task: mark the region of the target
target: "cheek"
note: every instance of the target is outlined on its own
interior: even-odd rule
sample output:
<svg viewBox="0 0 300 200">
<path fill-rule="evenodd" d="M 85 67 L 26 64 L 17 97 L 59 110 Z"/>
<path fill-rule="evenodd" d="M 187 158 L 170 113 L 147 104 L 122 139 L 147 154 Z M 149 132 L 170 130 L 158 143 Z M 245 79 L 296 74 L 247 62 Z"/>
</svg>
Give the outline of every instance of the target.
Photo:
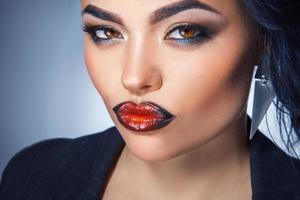
<svg viewBox="0 0 300 200">
<path fill-rule="evenodd" d="M 217 39 L 209 43 L 204 44 L 197 50 L 184 52 L 184 51 L 167 50 L 162 54 L 164 57 L 162 65 L 164 66 L 164 73 L 166 77 L 165 89 L 168 93 L 169 98 L 177 101 L 170 101 L 172 112 L 176 115 L 179 122 L 174 131 L 174 134 L 178 134 L 177 137 L 172 137 L 167 141 L 170 148 L 172 145 L 178 149 L 178 144 L 183 149 L 190 148 L 206 142 L 218 135 L 235 122 L 245 108 L 249 91 L 254 63 L 251 54 L 251 46 L 245 40 L 243 34 L 233 34 L 234 31 L 225 33 Z M 183 132 L 186 137 L 181 137 Z"/>
<path fill-rule="evenodd" d="M 117 69 L 120 65 L 120 59 L 121 55 L 115 49 L 107 50 L 109 49 L 104 50 L 98 47 L 94 44 L 87 38 L 84 44 L 84 53 L 85 63 L 90 77 L 95 87 L 102 97 L 106 97 L 112 95 L 108 93 L 115 93 L 117 84 L 116 83 L 120 82 L 120 71 Z"/>
<path fill-rule="evenodd" d="M 209 44 L 210 49 L 203 47 L 201 50 L 190 53 L 181 53 L 181 56 L 177 55 L 172 56 L 172 58 L 164 60 L 165 64 L 163 64 L 165 71 L 166 80 L 169 80 L 165 84 L 166 89 L 173 98 L 182 101 L 186 112 L 195 112 L 196 107 L 200 111 L 204 109 L 213 108 L 220 104 L 226 103 L 226 107 L 231 107 L 231 104 L 236 105 L 247 93 L 247 88 L 251 79 L 252 73 L 251 58 L 249 59 L 243 55 L 249 54 L 241 49 L 241 44 L 232 44 L 229 52 L 225 44 L 218 42 Z M 178 107 L 173 107 L 181 110 L 177 112 L 182 114 L 182 110 Z M 205 114 L 207 113 L 199 112 L 201 114 Z"/>
</svg>

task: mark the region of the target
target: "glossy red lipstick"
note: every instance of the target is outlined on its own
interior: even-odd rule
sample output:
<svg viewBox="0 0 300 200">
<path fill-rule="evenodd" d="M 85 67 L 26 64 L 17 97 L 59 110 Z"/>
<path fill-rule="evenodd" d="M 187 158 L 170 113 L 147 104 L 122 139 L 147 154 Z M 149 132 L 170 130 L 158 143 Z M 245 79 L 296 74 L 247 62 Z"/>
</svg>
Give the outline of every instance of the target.
<svg viewBox="0 0 300 200">
<path fill-rule="evenodd" d="M 163 127 L 169 124 L 176 117 L 158 105 L 154 103 L 150 102 L 143 102 L 140 104 L 136 104 L 132 102 L 128 101 L 128 102 L 121 103 L 114 107 L 113 109 L 119 121 L 122 125 L 128 129 L 139 132 L 143 132 L 155 130 Z"/>
</svg>

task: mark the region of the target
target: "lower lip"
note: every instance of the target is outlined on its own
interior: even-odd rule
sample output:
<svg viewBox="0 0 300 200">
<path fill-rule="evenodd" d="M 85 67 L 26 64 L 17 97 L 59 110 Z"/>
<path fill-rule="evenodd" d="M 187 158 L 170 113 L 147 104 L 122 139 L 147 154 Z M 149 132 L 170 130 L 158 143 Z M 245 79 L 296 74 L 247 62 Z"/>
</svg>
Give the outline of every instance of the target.
<svg viewBox="0 0 300 200">
<path fill-rule="evenodd" d="M 130 114 L 126 114 L 118 116 L 118 119 L 123 126 L 130 130 L 131 130 L 139 132 L 143 132 L 155 130 L 162 128 L 169 124 L 174 118 L 174 117 L 167 119 L 162 118 L 158 118 L 157 116 L 152 115 Z"/>
</svg>

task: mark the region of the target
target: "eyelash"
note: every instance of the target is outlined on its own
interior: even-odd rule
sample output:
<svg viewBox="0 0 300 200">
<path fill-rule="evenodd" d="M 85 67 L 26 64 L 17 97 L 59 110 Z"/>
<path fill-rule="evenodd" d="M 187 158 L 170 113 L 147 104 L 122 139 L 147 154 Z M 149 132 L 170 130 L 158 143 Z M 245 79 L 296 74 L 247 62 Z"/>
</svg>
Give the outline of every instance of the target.
<svg viewBox="0 0 300 200">
<path fill-rule="evenodd" d="M 188 23 L 185 24 L 175 25 L 171 27 L 169 31 L 167 31 L 165 38 L 165 39 L 173 41 L 181 45 L 195 45 L 211 38 L 214 33 L 212 31 L 205 27 L 201 25 L 197 24 L 186 24 Z M 184 38 L 182 34 L 180 32 L 185 30 L 192 31 L 193 34 L 192 37 Z M 174 37 L 169 37 L 173 35 L 175 35 L 174 34 L 181 37 L 182 38 Z"/>
<path fill-rule="evenodd" d="M 195 45 L 204 41 L 211 38 L 214 33 L 210 30 L 202 25 L 186 23 L 187 24 L 181 24 L 172 26 L 169 31 L 165 34 L 164 39 L 172 41 L 180 45 Z M 116 30 L 113 27 L 105 25 L 95 25 L 97 26 L 87 24 L 82 27 L 83 31 L 89 34 L 93 41 L 97 44 L 102 45 L 106 45 L 110 44 L 114 42 L 113 40 L 116 40 L 123 39 L 123 36 Z M 180 32 L 184 30 L 191 30 L 193 34 L 192 33 L 192 37 L 184 38 Z M 118 34 L 118 37 L 116 39 L 110 38 L 107 35 L 107 31 L 110 31 Z M 100 35 L 103 35 L 108 38 L 99 37 L 96 32 L 101 30 Z M 181 36 L 181 38 L 171 37 L 169 36 L 175 35 L 173 34 L 177 32 L 176 36 Z"/>
<path fill-rule="evenodd" d="M 112 39 L 110 38 L 104 38 L 100 37 L 97 35 L 97 31 L 101 31 L 105 33 L 102 33 L 108 37 L 106 34 L 106 31 L 111 31 L 115 32 L 119 34 L 118 31 L 113 28 L 114 27 L 103 25 L 95 25 L 97 26 L 87 24 L 82 27 L 82 29 L 83 31 L 89 34 L 93 41 L 97 44 L 108 44 L 112 43 Z M 119 38 L 117 39 L 123 39 L 123 37 Z"/>
</svg>

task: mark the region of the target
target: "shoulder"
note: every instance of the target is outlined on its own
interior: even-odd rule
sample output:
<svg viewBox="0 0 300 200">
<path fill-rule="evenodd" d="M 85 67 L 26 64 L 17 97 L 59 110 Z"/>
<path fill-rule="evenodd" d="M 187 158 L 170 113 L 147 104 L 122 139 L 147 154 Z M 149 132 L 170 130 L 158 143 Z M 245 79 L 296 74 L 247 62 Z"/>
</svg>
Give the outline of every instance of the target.
<svg viewBox="0 0 300 200">
<path fill-rule="evenodd" d="M 5 193 L 7 194 L 14 195 L 18 189 L 21 194 L 29 188 L 35 188 L 39 184 L 50 185 L 53 178 L 59 172 L 68 168 L 69 168 L 71 162 L 72 164 L 83 157 L 85 157 L 87 163 L 91 159 L 96 149 L 101 149 L 102 144 L 109 138 L 105 136 L 117 130 L 114 126 L 104 130 L 104 131 L 75 138 L 57 138 L 44 140 L 33 144 L 23 149 L 13 156 L 13 157 L 8 163 L 3 173 L 0 185 L 0 200 Z M 9 197 L 4 199 L 10 199 Z"/>
<path fill-rule="evenodd" d="M 300 179 L 300 159 L 293 157 L 283 150 L 276 141 L 264 135 L 263 133 L 259 132 L 259 133 L 255 135 L 255 136 L 250 143 L 251 153 L 251 157 L 253 161 L 253 164 L 255 164 L 259 165 L 261 169 L 265 169 L 265 173 L 274 172 L 274 176 L 276 174 L 274 170 L 278 172 L 282 170 L 286 171 L 284 172 L 289 172 L 290 175 L 298 175 L 298 182 Z"/>
<path fill-rule="evenodd" d="M 100 132 L 91 134 L 75 138 L 56 138 L 44 140 L 38 142 L 26 147 L 14 155 L 8 163 L 5 169 L 3 174 L 4 176 L 12 171 L 18 171 L 23 170 L 27 167 L 31 167 L 36 168 L 41 167 L 45 164 L 57 159 L 60 157 L 64 157 L 72 154 L 76 152 L 76 150 L 89 145 L 95 142 L 100 146 L 105 139 L 105 135 L 113 131 L 116 127 L 112 127 Z"/>
<path fill-rule="evenodd" d="M 300 196 L 300 160 L 290 156 L 285 152 L 274 142 L 263 134 L 259 132 L 254 137 L 251 141 L 250 150 L 251 148 L 251 177 L 253 193 L 253 197 L 259 199 L 293 199 L 297 196 Z"/>
</svg>

